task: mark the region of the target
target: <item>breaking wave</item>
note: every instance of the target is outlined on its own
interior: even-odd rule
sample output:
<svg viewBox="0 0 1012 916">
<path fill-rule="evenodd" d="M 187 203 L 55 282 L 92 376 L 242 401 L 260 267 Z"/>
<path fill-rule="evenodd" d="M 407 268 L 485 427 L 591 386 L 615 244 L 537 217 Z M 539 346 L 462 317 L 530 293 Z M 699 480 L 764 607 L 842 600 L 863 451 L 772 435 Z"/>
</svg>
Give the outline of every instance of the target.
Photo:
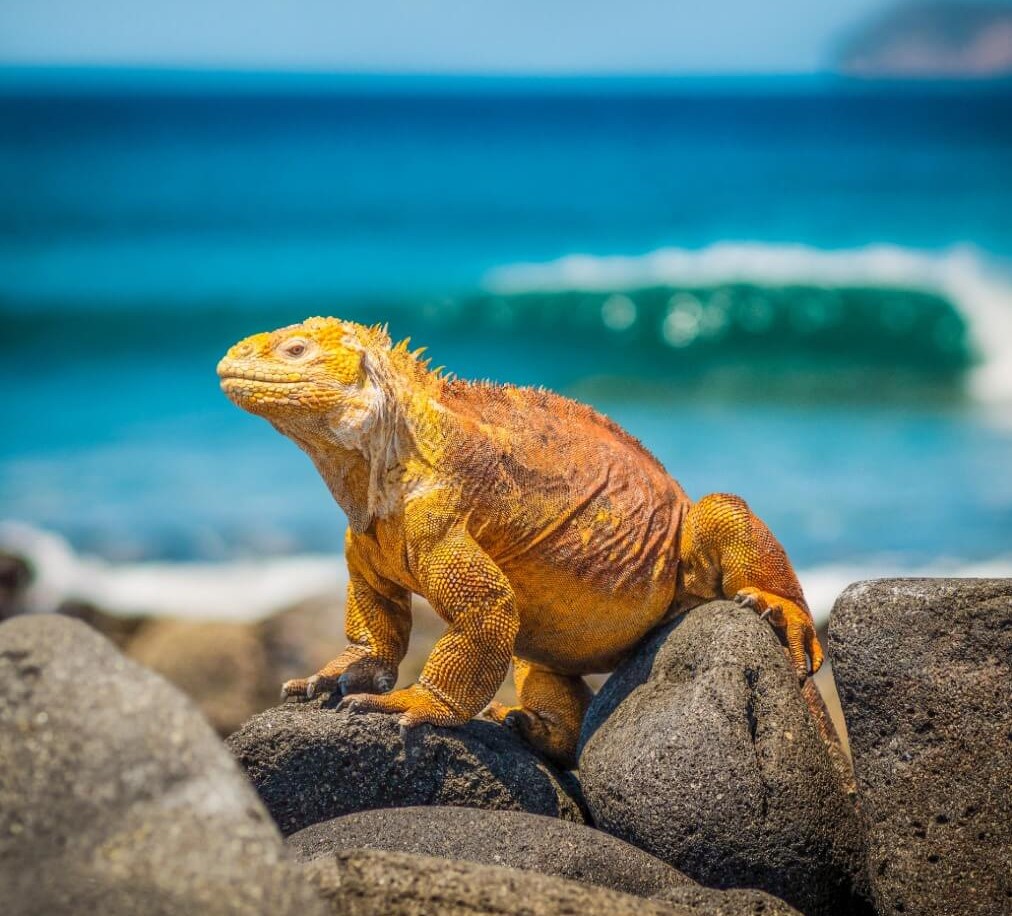
<svg viewBox="0 0 1012 916">
<path fill-rule="evenodd" d="M 34 577 L 27 595 L 27 609 L 33 612 L 54 612 L 66 603 L 82 603 L 119 616 L 162 616 L 183 619 L 206 620 L 258 620 L 304 600 L 323 595 L 342 595 L 348 577 L 342 557 L 318 554 L 216 562 L 118 562 L 78 553 L 63 536 L 19 522 L 0 520 L 0 548 L 28 561 Z"/>
<path fill-rule="evenodd" d="M 805 246 L 756 243 L 722 243 L 700 250 L 665 248 L 640 256 L 571 255 L 548 263 L 521 263 L 498 268 L 486 275 L 485 284 L 492 298 L 485 305 L 486 318 L 507 327 L 528 323 L 538 328 L 570 324 L 577 337 L 608 331 L 620 346 L 635 342 L 646 351 L 679 351 L 681 357 L 709 362 L 739 358 L 748 350 L 788 368 L 806 360 L 826 370 L 851 365 L 917 370 L 925 374 L 966 375 L 971 395 L 988 401 L 1012 399 L 1012 287 L 1008 275 L 967 246 L 932 255 L 886 244 L 833 252 Z"/>
<path fill-rule="evenodd" d="M 8 333 L 0 337 L 0 354 L 16 367 L 37 341 L 66 366 L 101 363 L 150 349 L 151 329 L 156 327 L 160 346 L 148 359 L 165 364 L 215 360 L 220 350 L 243 334 L 288 324 L 312 314 L 331 314 L 366 323 L 389 322 L 393 334 L 427 345 L 434 360 L 465 377 L 481 376 L 568 389 L 602 380 L 611 395 L 646 381 L 678 379 L 680 389 L 731 397 L 755 393 L 792 399 L 838 392 L 861 399 L 889 396 L 902 401 L 927 391 L 991 402 L 1012 400 L 1012 272 L 967 246 L 932 254 L 886 245 L 834 252 L 798 245 L 723 242 L 701 250 L 663 249 L 639 256 L 572 255 L 547 263 L 518 263 L 493 269 L 470 289 L 449 295 L 401 294 L 354 299 L 324 292 L 310 298 L 256 299 L 181 304 L 167 300 L 137 302 L 126 319 L 121 308 L 81 302 L 0 303 L 0 315 Z M 94 351 L 81 343 L 101 341 Z"/>
</svg>

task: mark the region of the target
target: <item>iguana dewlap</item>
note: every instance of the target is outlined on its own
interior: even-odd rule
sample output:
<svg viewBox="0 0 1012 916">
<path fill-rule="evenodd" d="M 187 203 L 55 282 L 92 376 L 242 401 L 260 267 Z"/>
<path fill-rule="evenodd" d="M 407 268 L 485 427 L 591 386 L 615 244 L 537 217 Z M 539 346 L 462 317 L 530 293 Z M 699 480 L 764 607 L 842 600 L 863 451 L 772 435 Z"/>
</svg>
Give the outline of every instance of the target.
<svg viewBox="0 0 1012 916">
<path fill-rule="evenodd" d="M 676 610 L 715 597 L 732 597 L 771 617 L 801 677 L 821 664 L 822 655 L 800 587 L 781 545 L 738 497 L 711 494 L 692 506 L 681 488 L 637 440 L 589 407 L 544 390 L 447 379 L 401 343 L 393 347 L 385 329 L 316 317 L 300 324 L 250 337 L 231 348 L 217 367 L 223 390 L 238 406 L 267 420 L 307 452 L 350 521 L 345 551 L 350 575 L 346 615 L 349 646 L 317 674 L 285 684 L 282 695 L 307 697 L 338 688 L 353 708 L 399 714 L 402 725 L 461 725 L 487 708 L 513 660 L 520 707 L 490 706 L 488 714 L 517 728 L 535 747 L 558 761 L 571 764 L 590 691 L 580 675 L 611 670 L 645 634 Z M 412 593 L 423 595 L 448 624 L 415 685 L 390 692 L 410 638 Z"/>
</svg>

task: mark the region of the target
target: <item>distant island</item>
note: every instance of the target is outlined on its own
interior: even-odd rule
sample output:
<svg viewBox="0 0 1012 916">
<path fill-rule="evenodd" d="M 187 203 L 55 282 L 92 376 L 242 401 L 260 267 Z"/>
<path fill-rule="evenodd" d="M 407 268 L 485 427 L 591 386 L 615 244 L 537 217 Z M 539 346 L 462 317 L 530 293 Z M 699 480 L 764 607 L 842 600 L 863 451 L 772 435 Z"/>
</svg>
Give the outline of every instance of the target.
<svg viewBox="0 0 1012 916">
<path fill-rule="evenodd" d="M 842 45 L 837 53 L 836 70 L 848 75 L 867 78 L 998 78 L 1012 76 L 1012 5 L 996 3 L 968 3 L 951 0 L 903 4 L 854 32 Z"/>
</svg>

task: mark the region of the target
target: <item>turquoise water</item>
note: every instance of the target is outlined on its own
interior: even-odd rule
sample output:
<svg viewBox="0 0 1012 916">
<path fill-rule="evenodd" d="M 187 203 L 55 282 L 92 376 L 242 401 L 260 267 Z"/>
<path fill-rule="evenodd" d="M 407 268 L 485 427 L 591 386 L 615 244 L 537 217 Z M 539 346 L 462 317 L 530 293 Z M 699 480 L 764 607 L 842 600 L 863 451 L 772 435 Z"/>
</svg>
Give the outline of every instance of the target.
<svg viewBox="0 0 1012 916">
<path fill-rule="evenodd" d="M 1012 558 L 1012 88 L 884 86 L 817 81 L 726 82 L 357 80 L 6 73 L 0 77 L 0 388 L 0 516 L 61 533 L 80 550 L 118 559 L 210 559 L 339 550 L 344 522 L 305 457 L 263 423 L 234 409 L 217 390 L 214 363 L 231 341 L 321 312 L 390 325 L 459 375 L 547 385 L 597 405 L 641 438 L 692 493 L 738 491 L 761 511 L 802 566 L 889 564 L 912 567 Z"/>
</svg>

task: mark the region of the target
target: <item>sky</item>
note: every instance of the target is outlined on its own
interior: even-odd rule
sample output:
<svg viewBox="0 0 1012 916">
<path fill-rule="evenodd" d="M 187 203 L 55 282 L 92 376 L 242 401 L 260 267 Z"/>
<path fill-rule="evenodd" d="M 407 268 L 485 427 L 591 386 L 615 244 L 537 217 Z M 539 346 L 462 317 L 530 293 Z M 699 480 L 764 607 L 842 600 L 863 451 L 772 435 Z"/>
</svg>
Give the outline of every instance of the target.
<svg viewBox="0 0 1012 916">
<path fill-rule="evenodd" d="M 557 74 L 574 73 L 805 73 L 825 69 L 833 46 L 842 34 L 884 9 L 888 0 L 449 0 L 45 0 L 0 0 L 0 65 L 81 65 L 356 72 Z"/>
</svg>

